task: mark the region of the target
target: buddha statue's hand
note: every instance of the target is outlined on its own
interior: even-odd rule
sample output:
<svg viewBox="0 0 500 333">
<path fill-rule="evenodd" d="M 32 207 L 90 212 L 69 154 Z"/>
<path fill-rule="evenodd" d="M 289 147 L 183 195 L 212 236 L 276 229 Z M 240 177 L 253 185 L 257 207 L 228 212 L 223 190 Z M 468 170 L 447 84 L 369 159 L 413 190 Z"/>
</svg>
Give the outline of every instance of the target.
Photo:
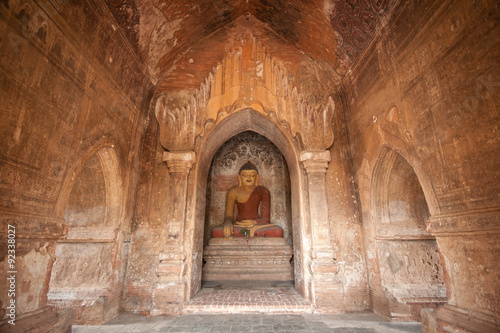
<svg viewBox="0 0 500 333">
<path fill-rule="evenodd" d="M 239 228 L 240 227 L 250 228 L 257 224 L 257 222 L 253 220 L 244 220 L 236 222 L 236 224 Z"/>
<path fill-rule="evenodd" d="M 223 234 L 225 238 L 227 238 L 231 237 L 234 233 L 234 228 L 231 220 L 226 220 L 223 225 Z"/>
</svg>

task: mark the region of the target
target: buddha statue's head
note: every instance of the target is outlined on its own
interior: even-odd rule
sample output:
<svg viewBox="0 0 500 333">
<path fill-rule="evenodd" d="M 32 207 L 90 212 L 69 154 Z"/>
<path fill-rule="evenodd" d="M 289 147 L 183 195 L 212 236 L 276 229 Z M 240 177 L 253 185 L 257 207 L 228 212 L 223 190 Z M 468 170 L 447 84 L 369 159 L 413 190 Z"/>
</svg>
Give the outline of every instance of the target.
<svg viewBox="0 0 500 333">
<path fill-rule="evenodd" d="M 248 161 L 240 168 L 238 178 L 240 188 L 242 186 L 249 187 L 258 186 L 259 176 L 258 171 L 255 165 L 249 161 Z"/>
</svg>

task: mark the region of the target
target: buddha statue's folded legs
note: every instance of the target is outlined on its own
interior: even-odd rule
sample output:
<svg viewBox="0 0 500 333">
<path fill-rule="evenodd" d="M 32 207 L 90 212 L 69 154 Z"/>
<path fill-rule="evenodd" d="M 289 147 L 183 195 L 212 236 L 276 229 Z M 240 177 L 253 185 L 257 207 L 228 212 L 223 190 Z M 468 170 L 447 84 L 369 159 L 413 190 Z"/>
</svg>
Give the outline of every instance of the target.
<svg viewBox="0 0 500 333">
<path fill-rule="evenodd" d="M 258 225 L 263 227 L 255 231 L 254 236 L 259 237 L 283 237 L 283 229 L 279 226 L 272 224 L 268 225 L 270 226 Z M 250 237 L 250 228 L 244 227 L 233 226 L 234 232 L 232 236 L 237 237 L 246 237 L 244 236 Z M 223 226 L 218 226 L 220 227 L 215 227 L 212 231 L 212 238 L 220 238 L 224 237 Z"/>
</svg>

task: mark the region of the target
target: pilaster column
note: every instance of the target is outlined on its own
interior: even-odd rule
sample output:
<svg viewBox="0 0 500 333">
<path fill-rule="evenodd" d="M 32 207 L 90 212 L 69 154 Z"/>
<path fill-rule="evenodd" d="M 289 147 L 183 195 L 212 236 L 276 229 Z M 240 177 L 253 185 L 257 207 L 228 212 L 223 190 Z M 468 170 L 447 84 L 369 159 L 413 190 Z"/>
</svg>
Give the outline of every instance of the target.
<svg viewBox="0 0 500 333">
<path fill-rule="evenodd" d="M 163 159 L 166 163 L 170 174 L 169 191 L 169 195 L 168 210 L 166 219 L 168 231 L 168 239 L 173 241 L 174 245 L 183 245 L 183 235 L 186 213 L 187 194 L 189 173 L 195 162 L 196 155 L 193 151 L 181 152 L 170 152 L 164 152 Z"/>
<path fill-rule="evenodd" d="M 165 226 L 166 230 L 165 244 L 163 250 L 159 255 L 159 264 L 157 268 L 157 273 L 160 278 L 160 280 L 156 287 L 155 298 L 155 313 L 160 314 L 178 314 L 182 309 L 182 304 L 186 297 L 186 282 L 184 278 L 186 267 L 186 252 L 184 246 L 184 234 L 187 202 L 188 182 L 189 173 L 196 161 L 196 154 L 192 151 L 185 152 L 164 152 L 163 159 L 166 163 L 170 174 L 170 178 L 167 204 L 168 206 Z"/>
<path fill-rule="evenodd" d="M 326 172 L 331 159 L 329 151 L 305 151 L 300 154 L 300 160 L 307 174 L 308 186 L 309 205 L 311 228 L 311 235 L 313 247 L 318 250 L 323 249 L 332 249 L 332 244 L 330 234 L 330 229 L 328 219 L 328 208 L 326 186 Z"/>
<path fill-rule="evenodd" d="M 300 154 L 300 160 L 307 174 L 308 190 L 309 213 L 311 229 L 311 247 L 309 269 L 312 276 L 310 283 L 310 291 L 312 295 L 314 303 L 318 309 L 332 310 L 339 307 L 341 303 L 335 298 L 338 293 L 338 286 L 339 282 L 336 277 L 337 270 L 336 255 L 334 250 L 333 241 L 330 229 L 328 215 L 328 207 L 326 185 L 326 172 L 331 158 L 330 151 L 324 150 L 322 151 L 305 151 Z"/>
</svg>

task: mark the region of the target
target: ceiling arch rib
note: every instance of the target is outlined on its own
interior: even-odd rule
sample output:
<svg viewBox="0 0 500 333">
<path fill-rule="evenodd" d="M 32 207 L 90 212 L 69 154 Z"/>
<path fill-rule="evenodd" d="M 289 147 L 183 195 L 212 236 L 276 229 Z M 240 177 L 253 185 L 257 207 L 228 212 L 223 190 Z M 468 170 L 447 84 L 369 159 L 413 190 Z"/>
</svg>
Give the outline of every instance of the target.
<svg viewBox="0 0 500 333">
<path fill-rule="evenodd" d="M 201 51 L 197 56 L 190 55 L 191 63 L 200 66 L 201 77 L 205 77 L 234 42 L 236 37 L 219 32 L 230 31 L 249 30 L 265 43 L 259 31 L 264 31 L 267 38 L 279 49 L 285 45 L 283 52 L 279 52 L 285 58 L 289 57 L 288 48 L 295 48 L 297 53 L 302 54 L 318 61 L 325 61 L 335 69 L 337 75 L 342 77 L 349 73 L 349 70 L 380 30 L 383 25 L 388 24 L 395 0 L 264 0 L 107 0 L 110 9 L 119 23 L 125 31 L 131 43 L 142 58 L 149 70 L 151 79 L 155 85 L 180 67 L 184 68 L 185 54 L 194 49 Z M 184 82 L 192 87 L 202 81 L 194 82 L 194 78 L 187 75 L 177 84 Z M 217 57 L 211 48 L 221 50 Z"/>
<path fill-rule="evenodd" d="M 149 69 L 153 81 L 158 82 L 167 76 L 177 65 L 178 60 L 192 48 L 205 49 L 212 47 L 227 51 L 233 43 L 234 36 L 229 36 L 225 39 L 214 38 L 215 34 L 220 37 L 219 30 L 232 31 L 249 30 L 258 35 L 258 30 L 265 31 L 269 39 L 295 48 L 298 53 L 305 54 L 315 59 L 325 59 L 333 66 L 335 55 L 335 34 L 330 22 L 328 11 L 319 5 L 324 1 L 295 1 L 255 0 L 203 0 L 199 1 L 175 0 L 146 0 L 134 2 L 139 14 L 138 35 L 139 51 Z M 206 62 L 214 66 L 222 57 L 213 60 L 200 55 L 199 62 Z M 200 47 L 199 42 L 207 45 Z"/>
</svg>

